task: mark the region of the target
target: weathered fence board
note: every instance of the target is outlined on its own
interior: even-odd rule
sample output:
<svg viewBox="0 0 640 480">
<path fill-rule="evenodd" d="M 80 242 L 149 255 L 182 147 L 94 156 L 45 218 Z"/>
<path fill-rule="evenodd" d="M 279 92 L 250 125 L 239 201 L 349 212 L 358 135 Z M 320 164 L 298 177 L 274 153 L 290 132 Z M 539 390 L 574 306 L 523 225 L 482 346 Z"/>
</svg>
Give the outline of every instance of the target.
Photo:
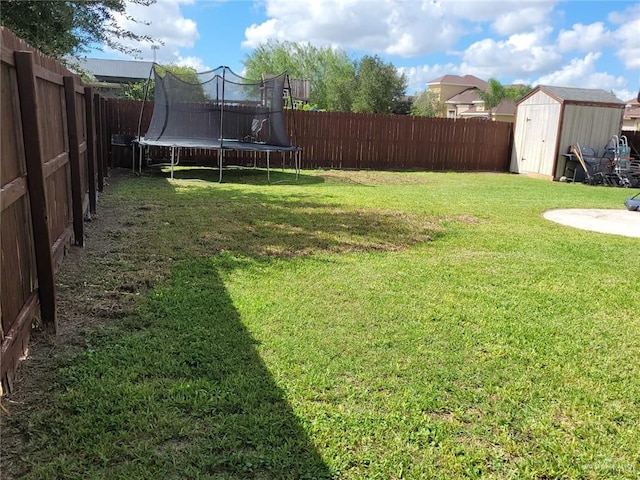
<svg viewBox="0 0 640 480">
<path fill-rule="evenodd" d="M 56 313 L 55 282 L 51 252 L 51 217 L 48 213 L 46 181 L 43 168 L 43 148 L 48 142 L 43 142 L 38 115 L 38 96 L 32 52 L 16 52 L 15 57 L 21 113 L 21 121 L 23 129 L 23 138 L 31 213 L 41 314 L 43 322 L 57 327 Z"/>
<path fill-rule="evenodd" d="M 0 367 L 1 392 L 11 389 L 14 370 L 27 348 L 33 318 L 39 310 L 42 323 L 55 331 L 57 324 L 55 282 L 55 273 L 72 238 L 80 245 L 83 241 L 83 218 L 90 208 L 91 192 L 95 193 L 97 179 L 91 168 L 91 160 L 95 161 L 95 145 L 90 147 L 89 142 L 97 143 L 103 133 L 90 131 L 95 122 L 85 100 L 93 104 L 93 92 L 86 90 L 80 79 L 54 60 L 38 52 L 5 28 L 0 28 L 2 99 L 0 106 L 2 115 L 0 145 L 2 160 L 0 167 L 1 254 L 0 273 L 1 354 Z"/>
</svg>

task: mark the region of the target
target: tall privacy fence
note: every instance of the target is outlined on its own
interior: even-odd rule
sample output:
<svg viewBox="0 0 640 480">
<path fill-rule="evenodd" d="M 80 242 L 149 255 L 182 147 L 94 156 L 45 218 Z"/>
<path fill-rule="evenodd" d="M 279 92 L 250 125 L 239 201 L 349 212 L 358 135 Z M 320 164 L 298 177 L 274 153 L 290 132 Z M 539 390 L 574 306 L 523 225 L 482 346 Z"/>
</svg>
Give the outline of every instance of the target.
<svg viewBox="0 0 640 480">
<path fill-rule="evenodd" d="M 102 190 L 107 164 L 108 151 L 106 109 L 106 101 L 63 66 L 29 46 L 7 29 L 0 27 L 1 43 L 1 81 L 0 192 L 1 252 L 0 279 L 1 345 L 0 374 L 3 391 L 10 391 L 14 372 L 19 360 L 26 352 L 33 320 L 38 314 L 43 325 L 55 331 L 57 327 L 55 277 L 59 265 L 70 242 L 80 246 L 84 244 L 84 218 L 96 210 L 97 192 Z"/>
<path fill-rule="evenodd" d="M 334 168 L 390 170 L 464 171 L 508 171 L 511 151 L 512 127 L 511 123 L 473 120 L 459 120 L 390 115 L 357 114 L 333 112 L 287 111 L 287 124 L 292 142 L 302 148 L 302 168 Z M 108 99 L 109 130 L 112 134 L 137 135 L 140 118 L 143 135 L 149 124 L 153 108 L 153 103 L 146 102 L 141 116 L 142 101 Z M 181 161 L 214 166 L 218 160 L 215 152 L 198 149 L 185 149 L 181 155 Z M 131 152 L 113 149 L 113 166 L 131 166 Z M 230 152 L 224 156 L 229 162 L 245 160 L 253 161 L 250 152 Z M 157 149 L 150 152 L 153 158 L 168 157 L 167 150 Z M 286 158 L 290 154 L 274 154 L 275 160 L 282 155 Z"/>
</svg>

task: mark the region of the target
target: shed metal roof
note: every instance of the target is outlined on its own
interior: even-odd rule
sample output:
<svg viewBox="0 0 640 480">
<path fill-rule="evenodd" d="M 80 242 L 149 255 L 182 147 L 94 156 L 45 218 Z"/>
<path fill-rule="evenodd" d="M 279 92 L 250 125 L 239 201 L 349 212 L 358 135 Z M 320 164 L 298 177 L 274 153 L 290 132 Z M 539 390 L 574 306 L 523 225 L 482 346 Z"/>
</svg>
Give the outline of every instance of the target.
<svg viewBox="0 0 640 480">
<path fill-rule="evenodd" d="M 624 103 L 613 94 L 604 90 L 598 89 L 592 89 L 552 86 L 540 85 L 527 95 L 522 98 L 526 98 L 537 91 L 541 90 L 553 97 L 562 102 L 598 103 L 607 104 L 618 104 L 624 107 Z"/>
</svg>

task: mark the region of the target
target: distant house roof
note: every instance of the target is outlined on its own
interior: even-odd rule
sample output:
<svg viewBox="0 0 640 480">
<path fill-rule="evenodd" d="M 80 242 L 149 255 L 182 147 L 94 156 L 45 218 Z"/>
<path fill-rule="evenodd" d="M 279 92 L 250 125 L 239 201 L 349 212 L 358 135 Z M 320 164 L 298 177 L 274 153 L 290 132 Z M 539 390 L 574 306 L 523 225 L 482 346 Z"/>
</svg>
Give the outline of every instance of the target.
<svg viewBox="0 0 640 480">
<path fill-rule="evenodd" d="M 620 100 L 613 94 L 604 90 L 598 89 L 592 89 L 565 87 L 539 85 L 518 101 L 519 103 L 528 98 L 539 91 L 543 91 L 561 103 L 565 102 L 574 103 L 594 103 L 620 106 L 624 106 L 624 102 Z"/>
<path fill-rule="evenodd" d="M 495 107 L 491 111 L 491 115 L 514 115 L 516 108 L 516 101 L 509 99 L 504 99 Z"/>
<path fill-rule="evenodd" d="M 93 75 L 98 81 L 119 83 L 128 82 L 133 82 L 148 79 L 154 62 L 142 61 L 120 60 L 89 58 L 77 58 L 72 60 L 82 69 Z"/>
<path fill-rule="evenodd" d="M 482 102 L 478 94 L 479 89 L 475 87 L 472 87 L 452 97 L 445 101 L 445 103 L 458 104 L 469 104 Z"/>
<path fill-rule="evenodd" d="M 513 116 L 516 110 L 514 100 L 506 99 L 502 101 L 498 105 L 490 110 L 479 110 L 477 105 L 472 106 L 467 110 L 460 113 L 460 117 L 475 117 L 482 116 L 487 117 L 498 116 Z"/>
<path fill-rule="evenodd" d="M 640 118 L 640 106 L 636 106 L 638 107 L 629 107 L 625 109 L 623 118 L 628 119 Z"/>
<path fill-rule="evenodd" d="M 444 75 L 433 80 L 427 83 L 427 85 L 433 85 L 444 84 L 449 85 L 464 86 L 475 87 L 483 90 L 487 87 L 488 83 L 481 79 L 472 75 L 456 76 L 458 75 Z"/>
</svg>

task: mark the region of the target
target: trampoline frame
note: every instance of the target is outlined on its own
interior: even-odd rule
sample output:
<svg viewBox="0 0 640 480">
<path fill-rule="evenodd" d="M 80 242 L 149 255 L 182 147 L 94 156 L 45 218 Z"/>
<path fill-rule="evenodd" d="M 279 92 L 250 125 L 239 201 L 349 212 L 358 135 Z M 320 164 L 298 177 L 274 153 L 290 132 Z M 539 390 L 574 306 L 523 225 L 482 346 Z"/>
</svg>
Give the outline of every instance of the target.
<svg viewBox="0 0 640 480">
<path fill-rule="evenodd" d="M 294 154 L 295 180 L 299 179 L 301 159 L 301 149 L 298 147 L 284 147 L 262 144 L 256 144 L 241 142 L 225 141 L 223 143 L 215 141 L 201 141 L 173 142 L 150 140 L 145 140 L 144 137 L 135 141 L 137 146 L 139 162 L 138 163 L 139 173 L 141 173 L 143 160 L 145 157 L 145 147 L 157 146 L 158 147 L 168 147 L 170 150 L 170 178 L 174 179 L 174 167 L 179 165 L 180 155 L 181 148 L 194 148 L 217 151 L 219 175 L 219 182 L 222 182 L 223 176 L 224 151 L 239 151 L 254 152 L 258 153 L 262 152 L 266 153 L 267 177 L 269 183 L 271 183 L 270 174 L 270 153 L 275 152 L 288 152 Z M 133 168 L 135 172 L 136 159 L 134 153 Z"/>
<path fill-rule="evenodd" d="M 182 148 L 193 148 L 217 151 L 219 174 L 219 183 L 223 178 L 224 151 L 266 152 L 267 178 L 270 184 L 270 152 L 286 152 L 293 153 L 294 159 L 295 177 L 298 181 L 301 165 L 301 148 L 294 146 L 282 146 L 256 142 L 247 142 L 234 139 L 226 139 L 221 136 L 217 139 L 204 138 L 200 139 L 184 138 L 165 138 L 157 140 L 148 140 L 141 136 L 142 117 L 144 108 L 147 99 L 148 87 L 155 67 L 155 63 L 150 72 L 138 123 L 138 135 L 134 143 L 133 169 L 135 172 L 135 151 L 138 150 L 139 158 L 139 173 L 141 173 L 142 165 L 145 154 L 145 148 L 153 146 L 170 148 L 170 171 L 171 179 L 174 179 L 174 167 L 178 165 L 180 160 L 180 152 Z M 228 67 L 222 66 L 217 68 L 222 70 L 222 96 L 221 101 L 223 106 L 225 101 L 225 78 L 227 69 L 233 73 Z M 224 106 L 220 111 L 220 132 L 222 135 L 224 122 Z M 288 76 L 284 78 L 288 86 L 288 91 L 292 92 Z M 293 128 L 294 138 L 298 136 L 294 123 Z"/>
</svg>

